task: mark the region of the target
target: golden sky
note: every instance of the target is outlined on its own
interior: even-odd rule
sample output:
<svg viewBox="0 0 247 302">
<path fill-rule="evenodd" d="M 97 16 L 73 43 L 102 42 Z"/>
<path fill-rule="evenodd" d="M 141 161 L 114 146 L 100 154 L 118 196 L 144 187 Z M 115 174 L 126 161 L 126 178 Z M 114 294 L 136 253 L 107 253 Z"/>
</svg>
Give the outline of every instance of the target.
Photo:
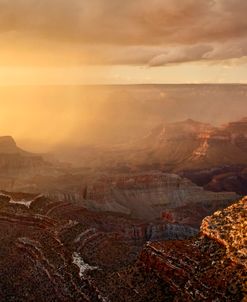
<svg viewBox="0 0 247 302">
<path fill-rule="evenodd" d="M 0 85 L 27 84 L 81 84 L 104 83 L 158 83 L 239 82 L 243 83 L 247 82 L 247 20 L 246 16 L 247 4 L 246 0 L 89 0 L 0 0 Z"/>
</svg>

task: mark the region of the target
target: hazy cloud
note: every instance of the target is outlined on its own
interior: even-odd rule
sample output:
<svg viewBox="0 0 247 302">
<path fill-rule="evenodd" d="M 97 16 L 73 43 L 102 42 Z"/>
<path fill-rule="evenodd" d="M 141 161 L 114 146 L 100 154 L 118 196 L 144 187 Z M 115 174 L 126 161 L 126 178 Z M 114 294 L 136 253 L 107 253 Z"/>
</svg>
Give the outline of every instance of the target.
<svg viewBox="0 0 247 302">
<path fill-rule="evenodd" d="M 213 47 L 209 45 L 197 45 L 195 46 L 178 47 L 170 48 L 168 51 L 153 58 L 152 59 L 149 63 L 150 66 L 156 66 L 165 65 L 171 63 L 180 63 L 184 62 L 200 60 L 213 50 Z"/>
<path fill-rule="evenodd" d="M 152 66 L 200 60 L 219 60 L 235 58 L 240 58 L 247 55 L 247 20 L 246 16 L 247 4 L 246 0 L 124 0 L 51 0 L 16 0 L 12 1 L 0 0 L 0 29 L 2 44 L 6 43 L 10 48 L 16 46 L 21 48 L 26 43 L 30 45 L 35 41 L 37 48 L 36 52 L 42 52 L 42 47 L 49 53 L 53 52 L 54 43 L 56 51 L 59 46 L 70 45 L 73 54 L 76 58 L 76 62 L 86 61 L 91 64 L 148 64 Z M 9 40 L 11 34 L 15 39 Z"/>
</svg>

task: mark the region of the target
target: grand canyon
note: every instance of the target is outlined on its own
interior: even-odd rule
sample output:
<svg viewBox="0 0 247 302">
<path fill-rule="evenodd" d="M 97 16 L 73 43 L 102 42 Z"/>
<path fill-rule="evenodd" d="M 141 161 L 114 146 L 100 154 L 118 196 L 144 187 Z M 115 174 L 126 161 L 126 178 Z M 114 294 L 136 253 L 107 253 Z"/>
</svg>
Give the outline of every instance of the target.
<svg viewBox="0 0 247 302">
<path fill-rule="evenodd" d="M 0 136 L 0 175 L 1 271 L 1 281 L 0 296 L 2 301 L 244 301 L 246 294 L 246 223 L 247 153 L 247 117 L 217 125 L 188 118 L 181 121 L 161 122 L 140 135 L 137 131 L 135 139 L 125 138 L 124 142 L 74 146 L 60 149 L 54 148 L 53 152 L 41 153 L 26 151 L 18 145 L 12 136 Z"/>
<path fill-rule="evenodd" d="M 247 302 L 247 23 L 246 18 L 247 2 L 242 0 L 0 0 L 0 302 Z"/>
</svg>

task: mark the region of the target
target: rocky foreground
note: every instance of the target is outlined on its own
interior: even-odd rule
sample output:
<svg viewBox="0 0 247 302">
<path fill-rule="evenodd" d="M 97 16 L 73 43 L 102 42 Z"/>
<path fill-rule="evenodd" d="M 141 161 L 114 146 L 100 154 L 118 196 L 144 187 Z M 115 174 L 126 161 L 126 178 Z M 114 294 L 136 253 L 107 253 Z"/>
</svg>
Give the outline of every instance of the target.
<svg viewBox="0 0 247 302">
<path fill-rule="evenodd" d="M 237 203 L 204 219 L 201 228 L 200 236 L 192 240 L 184 241 L 168 241 L 149 243 L 144 247 L 136 264 L 127 270 L 119 274 L 122 284 L 120 288 L 122 295 L 126 290 L 127 296 L 122 301 L 237 301 L 247 301 L 247 295 L 247 197 Z M 131 286 L 135 299 L 131 295 L 129 289 Z M 120 285 L 117 280 L 113 283 Z M 147 296 L 143 297 L 143 290 Z"/>
<path fill-rule="evenodd" d="M 203 220 L 200 236 L 194 240 L 161 242 L 148 243 L 142 251 L 135 268 L 131 270 L 131 277 L 138 271 L 145 270 L 144 275 L 155 274 L 154 287 L 160 288 L 162 283 L 162 288 L 167 288 L 168 296 L 164 297 L 152 298 L 156 301 L 246 301 L 247 297 L 247 197 L 225 209 L 217 212 Z"/>
<path fill-rule="evenodd" d="M 108 294 L 99 288 L 98 279 L 90 276 L 89 272 L 96 271 L 105 274 L 117 272 L 136 262 L 143 245 L 147 240 L 170 239 L 180 239 L 193 236 L 197 233 L 196 229 L 177 224 L 163 222 L 153 223 L 147 223 L 141 220 L 132 219 L 126 215 L 107 213 L 99 213 L 87 210 L 82 203 L 74 202 L 63 202 L 51 199 L 39 194 L 25 194 L 0 191 L 0 280 L 0 301 L 109 301 Z"/>
<path fill-rule="evenodd" d="M 200 235 L 196 236 L 192 228 L 166 222 L 157 225 L 145 223 L 122 214 L 106 213 L 99 213 L 88 210 L 79 203 L 61 202 L 47 198 L 42 195 L 0 192 L 0 280 L 0 301 L 146 301 L 243 301 L 246 296 L 246 263 L 247 259 L 246 242 L 247 198 L 223 210 L 203 220 Z M 197 236 L 186 240 L 185 237 Z M 172 239 L 167 242 L 161 239 Z"/>
</svg>

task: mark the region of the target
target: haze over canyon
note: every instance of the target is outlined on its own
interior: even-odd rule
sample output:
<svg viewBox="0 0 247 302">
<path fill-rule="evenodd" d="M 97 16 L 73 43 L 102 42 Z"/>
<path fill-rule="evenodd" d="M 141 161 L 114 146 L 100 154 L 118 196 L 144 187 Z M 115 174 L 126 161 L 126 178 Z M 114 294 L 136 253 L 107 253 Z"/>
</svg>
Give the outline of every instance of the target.
<svg viewBox="0 0 247 302">
<path fill-rule="evenodd" d="M 36 282 L 42 284 L 41 290 L 32 292 L 30 299 L 41 301 L 48 295 L 52 301 L 98 301 L 135 300 L 144 301 L 144 295 L 150 301 L 171 301 L 175 299 L 193 301 L 224 297 L 229 301 L 241 301 L 245 294 L 244 278 L 246 253 L 244 248 L 236 251 L 242 261 L 234 269 L 230 263 L 218 267 L 218 256 L 208 256 L 214 254 L 234 262 L 233 255 L 227 246 L 233 244 L 229 236 L 223 244 L 207 225 L 207 216 L 224 209 L 243 197 L 247 192 L 247 118 L 243 117 L 247 92 L 245 85 L 181 85 L 148 86 L 86 87 L 62 87 L 59 91 L 86 91 L 92 97 L 102 91 L 108 96 L 104 99 L 93 99 L 91 110 L 85 101 L 75 100 L 73 108 L 64 106 L 67 96 L 61 100 L 60 107 L 50 96 L 58 94 L 58 87 L 47 87 L 43 93 L 47 98 L 44 103 L 36 103 L 40 111 L 33 112 L 38 127 L 42 116 L 46 117 L 45 108 L 54 108 L 50 115 L 55 114 L 55 109 L 65 113 L 74 112 L 77 117 L 73 117 L 74 125 L 69 132 L 62 133 L 62 128 L 70 121 L 65 115 L 42 119 L 43 131 L 40 137 L 34 128 L 26 132 L 27 137 L 26 144 L 30 144 L 33 133 L 37 133 L 33 147 L 36 152 L 27 151 L 20 147 L 12 136 L 0 136 L 0 187 L 2 236 L 1 259 L 0 268 L 4 275 L 15 283 L 3 282 L 1 292 L 2 299 L 24 301 Z M 223 275 L 223 269 L 229 271 L 226 283 L 219 285 L 221 290 L 210 294 L 207 290 L 207 277 L 200 273 L 196 279 L 191 276 L 185 277 L 189 265 L 193 272 L 193 261 L 199 263 L 202 270 L 214 270 Z M 243 199 L 234 212 L 226 215 L 240 215 L 242 220 L 237 227 L 244 243 L 246 234 L 245 218 L 247 201 Z M 17 253 L 22 256 L 17 260 L 26 265 L 26 273 L 20 269 L 14 280 L 12 270 L 19 266 L 15 261 Z M 22 136 L 28 120 L 18 127 L 15 123 L 8 126 Z M 46 147 L 48 152 L 44 152 L 42 137 L 46 132 L 50 134 Z M 24 95 L 32 95 L 32 88 L 18 87 Z M 117 293 L 121 279 L 125 281 L 120 299 Z M 170 250 L 178 254 L 171 265 Z M 238 108 L 231 105 L 234 97 L 238 100 Z M 232 106 L 231 113 L 223 110 L 226 105 Z M 212 264 L 206 264 L 203 259 L 212 258 Z M 56 131 L 59 135 L 52 140 L 52 131 Z M 154 287 L 150 287 L 149 280 L 156 280 Z M 88 136 L 83 136 L 84 129 L 88 129 Z M 21 282 L 21 289 L 12 285 Z M 187 247 L 198 245 L 189 252 Z M 188 256 L 196 258 L 187 263 Z M 4 88 L 6 93 L 13 94 L 8 88 Z M 83 121 L 81 114 L 90 117 Z M 234 274 L 240 274 L 239 280 L 235 279 Z M 235 289 L 229 290 L 230 283 Z M 34 104 L 26 109 L 34 109 Z M 23 135 L 19 140 L 25 142 Z M 29 279 L 34 273 L 35 279 Z M 27 99 L 23 104 L 30 104 Z M 91 120 L 88 109 L 92 114 Z"/>
<path fill-rule="evenodd" d="M 246 0 L 123 0 L 0 0 L 0 301 L 7 302 L 241 302 L 247 302 L 247 41 Z"/>
</svg>

